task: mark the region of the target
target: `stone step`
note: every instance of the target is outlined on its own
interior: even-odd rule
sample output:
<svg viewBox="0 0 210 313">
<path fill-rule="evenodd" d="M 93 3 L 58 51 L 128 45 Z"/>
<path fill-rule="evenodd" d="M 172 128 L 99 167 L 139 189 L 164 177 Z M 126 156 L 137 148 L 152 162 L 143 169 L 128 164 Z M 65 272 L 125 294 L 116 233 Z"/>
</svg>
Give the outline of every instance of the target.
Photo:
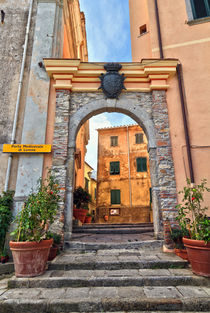
<svg viewBox="0 0 210 313">
<path fill-rule="evenodd" d="M 67 253 L 66 251 L 55 259 L 49 264 L 49 270 L 62 270 L 66 271 L 71 270 L 111 270 L 134 269 L 152 269 L 183 268 L 188 267 L 188 262 L 179 258 L 173 254 L 165 254 L 160 252 L 156 250 L 152 251 L 145 251 L 141 252 L 141 250 L 122 250 L 101 250 L 92 252 L 80 253 L 75 252 L 71 250 Z"/>
<path fill-rule="evenodd" d="M 62 288 L 48 289 L 50 288 L 16 289 L 6 290 L 0 293 L 0 303 L 1 313 L 21 313 L 25 312 L 36 313 L 46 313 L 95 312 L 123 312 L 150 312 L 154 311 L 173 312 L 186 312 L 190 311 L 197 312 L 210 312 L 210 289 L 206 287 L 179 286 L 173 287 L 153 287 L 149 286 L 139 287 L 132 287 L 108 287 Z"/>
<path fill-rule="evenodd" d="M 204 286 L 210 286 L 210 280 L 206 278 L 192 275 L 189 270 L 179 270 L 179 275 L 174 274 L 173 271 L 162 269 L 154 270 L 143 269 L 139 270 L 117 270 L 119 271 L 112 270 L 106 271 L 102 270 L 90 271 L 86 270 L 54 271 L 49 271 L 40 277 L 30 278 L 18 278 L 14 277 L 8 281 L 8 288 L 60 288 L 71 287 L 75 288 L 82 287 L 112 287 L 135 286 L 175 286 L 179 285 Z"/>
<path fill-rule="evenodd" d="M 65 242 L 65 246 L 66 250 L 68 249 L 81 250 L 85 251 L 90 250 L 99 250 L 106 249 L 104 250 L 111 249 L 140 249 L 138 248 L 145 249 L 150 249 L 152 250 L 157 248 L 161 248 L 163 245 L 163 240 L 147 240 L 143 241 L 123 242 L 118 242 L 114 243 L 110 242 L 105 243 L 103 242 L 81 242 L 82 238 L 80 241 L 75 241 Z"/>
<path fill-rule="evenodd" d="M 154 231 L 153 227 L 148 227 L 144 226 L 146 227 L 140 227 L 124 228 L 126 227 L 120 228 L 116 228 L 118 227 L 113 228 L 109 227 L 103 228 L 95 228 L 97 227 L 92 228 L 88 228 L 78 227 L 73 229 L 73 233 L 84 233 L 89 234 L 87 233 L 98 234 L 138 234 L 150 232 L 154 232 Z"/>
<path fill-rule="evenodd" d="M 88 224 L 84 224 L 81 226 L 73 226 L 73 229 L 78 227 L 86 229 L 95 228 L 136 228 L 141 227 L 139 228 L 146 227 L 153 227 L 153 223 L 147 222 L 149 223 L 138 223 L 134 224 L 130 223 L 116 224 L 100 224 L 94 223 Z"/>
</svg>

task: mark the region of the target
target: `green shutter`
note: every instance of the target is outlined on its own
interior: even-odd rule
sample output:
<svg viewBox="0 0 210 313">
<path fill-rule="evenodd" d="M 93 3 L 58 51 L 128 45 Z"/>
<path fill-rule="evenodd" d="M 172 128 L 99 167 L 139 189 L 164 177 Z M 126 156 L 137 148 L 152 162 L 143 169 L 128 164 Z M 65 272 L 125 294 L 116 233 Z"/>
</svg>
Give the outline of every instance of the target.
<svg viewBox="0 0 210 313">
<path fill-rule="evenodd" d="M 136 140 L 136 144 L 140 144 L 144 142 L 143 139 L 143 134 L 141 133 L 137 133 L 136 135 L 135 133 Z"/>
<path fill-rule="evenodd" d="M 137 172 L 146 172 L 147 170 L 147 158 L 141 157 L 136 159 L 137 165 Z"/>
<path fill-rule="evenodd" d="M 111 190 L 111 204 L 119 204 L 121 203 L 120 190 L 114 189 L 116 190 Z"/>
<path fill-rule="evenodd" d="M 110 175 L 113 175 L 120 174 L 120 162 L 118 161 L 114 161 L 116 162 L 110 162 Z"/>
</svg>

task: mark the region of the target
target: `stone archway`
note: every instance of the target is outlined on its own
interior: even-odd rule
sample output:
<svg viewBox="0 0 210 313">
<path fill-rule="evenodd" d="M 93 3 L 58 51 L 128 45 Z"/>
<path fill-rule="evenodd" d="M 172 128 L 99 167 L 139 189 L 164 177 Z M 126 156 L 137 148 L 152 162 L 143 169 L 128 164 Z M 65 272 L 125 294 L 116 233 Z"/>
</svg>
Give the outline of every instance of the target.
<svg viewBox="0 0 210 313">
<path fill-rule="evenodd" d="M 163 237 L 163 221 L 168 218 L 176 204 L 176 189 L 170 140 L 165 91 L 154 91 L 151 93 L 129 93 L 121 95 L 120 100 L 112 99 L 105 100 L 103 94 L 99 93 L 73 93 L 71 94 L 67 91 L 58 91 L 56 114 L 58 118 L 58 124 L 55 128 L 55 138 L 59 138 L 59 132 L 66 136 L 61 138 L 66 144 L 65 165 L 61 166 L 58 161 L 60 156 L 54 156 L 54 170 L 64 179 L 65 183 L 66 196 L 65 201 L 65 239 L 68 243 L 71 237 L 72 225 L 73 193 L 74 183 L 74 159 L 76 136 L 79 129 L 82 124 L 91 117 L 102 112 L 120 112 L 126 114 L 134 119 L 143 129 L 148 139 L 148 147 L 150 163 L 151 180 L 153 201 L 154 227 L 156 239 Z M 64 129 L 62 121 L 66 120 L 69 115 L 69 123 Z M 65 110 L 69 105 L 69 113 Z"/>
<path fill-rule="evenodd" d="M 78 60 L 64 60 L 46 59 L 45 64 L 47 72 L 55 81 L 54 87 L 56 88 L 56 109 L 54 131 L 53 154 L 53 168 L 60 181 L 61 189 L 61 201 L 60 205 L 61 217 L 64 212 L 64 217 L 57 221 L 57 229 L 62 230 L 64 223 L 65 240 L 66 244 L 70 241 L 72 228 L 72 218 L 74 178 L 74 159 L 76 135 L 81 125 L 92 116 L 104 112 L 118 112 L 125 113 L 136 121 L 143 129 L 148 139 L 148 145 L 150 164 L 151 179 L 153 202 L 155 238 L 161 238 L 164 236 L 166 245 L 167 243 L 169 234 L 166 228 L 168 220 L 173 221 L 176 213 L 175 207 L 177 203 L 176 188 L 169 129 L 168 113 L 166 99 L 166 91 L 169 86 L 167 83 L 169 77 L 175 75 L 177 62 L 176 60 L 144 60 L 140 63 L 127 63 L 123 64 L 121 72 L 125 74 L 125 86 L 127 90 L 121 94 L 118 100 L 114 99 L 104 99 L 102 92 L 97 92 L 100 85 L 99 75 L 103 72 L 104 63 L 83 63 Z"/>
</svg>

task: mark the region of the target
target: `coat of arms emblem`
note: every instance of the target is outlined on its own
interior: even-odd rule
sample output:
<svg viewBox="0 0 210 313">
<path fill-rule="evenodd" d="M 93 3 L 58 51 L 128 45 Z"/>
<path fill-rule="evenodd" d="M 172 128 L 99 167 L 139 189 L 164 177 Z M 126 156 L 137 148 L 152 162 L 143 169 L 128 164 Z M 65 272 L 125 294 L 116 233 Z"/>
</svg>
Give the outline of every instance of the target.
<svg viewBox="0 0 210 313">
<path fill-rule="evenodd" d="M 114 98 L 118 99 L 119 96 L 122 90 L 123 89 L 127 90 L 126 89 L 124 85 L 124 81 L 125 79 L 124 74 L 120 74 L 118 73 L 119 71 L 122 67 L 122 65 L 118 63 L 106 63 L 108 64 L 104 65 L 104 69 L 108 72 L 104 75 L 103 72 L 100 77 L 99 77 L 101 81 L 101 85 L 98 89 L 102 89 L 107 99 L 108 98 Z"/>
</svg>

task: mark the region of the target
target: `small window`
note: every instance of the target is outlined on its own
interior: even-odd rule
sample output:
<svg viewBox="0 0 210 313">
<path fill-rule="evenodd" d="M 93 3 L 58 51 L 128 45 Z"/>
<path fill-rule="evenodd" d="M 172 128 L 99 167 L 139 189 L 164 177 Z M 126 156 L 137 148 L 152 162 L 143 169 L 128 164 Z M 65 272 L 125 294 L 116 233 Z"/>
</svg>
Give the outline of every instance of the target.
<svg viewBox="0 0 210 313">
<path fill-rule="evenodd" d="M 111 190 L 111 204 L 120 204 L 121 202 L 121 195 L 120 190 L 114 189 L 116 190 Z"/>
<path fill-rule="evenodd" d="M 194 19 L 197 19 L 210 16 L 210 0 L 191 0 L 191 2 L 193 14 Z"/>
<path fill-rule="evenodd" d="M 94 197 L 96 201 L 97 195 L 97 189 L 95 187 L 94 193 Z"/>
<path fill-rule="evenodd" d="M 150 205 L 152 202 L 152 188 L 150 186 L 149 190 L 150 198 Z"/>
<path fill-rule="evenodd" d="M 147 172 L 147 158 L 143 157 L 140 157 L 136 159 L 137 165 L 137 172 Z"/>
<path fill-rule="evenodd" d="M 141 133 L 137 133 L 136 135 L 135 133 L 136 143 L 136 144 L 140 144 L 144 142 L 143 139 L 143 134 Z"/>
<path fill-rule="evenodd" d="M 144 25 L 140 26 L 139 31 L 140 31 L 140 35 L 142 35 L 146 33 L 147 33 L 147 28 L 145 23 Z"/>
<path fill-rule="evenodd" d="M 110 145 L 113 146 L 118 146 L 118 136 L 111 136 L 110 139 Z"/>
<path fill-rule="evenodd" d="M 116 162 L 110 162 L 110 175 L 116 175 L 120 174 L 120 162 L 118 161 L 114 161 Z"/>
<path fill-rule="evenodd" d="M 85 189 L 88 193 L 89 189 L 89 181 L 86 177 L 85 179 Z"/>
</svg>

